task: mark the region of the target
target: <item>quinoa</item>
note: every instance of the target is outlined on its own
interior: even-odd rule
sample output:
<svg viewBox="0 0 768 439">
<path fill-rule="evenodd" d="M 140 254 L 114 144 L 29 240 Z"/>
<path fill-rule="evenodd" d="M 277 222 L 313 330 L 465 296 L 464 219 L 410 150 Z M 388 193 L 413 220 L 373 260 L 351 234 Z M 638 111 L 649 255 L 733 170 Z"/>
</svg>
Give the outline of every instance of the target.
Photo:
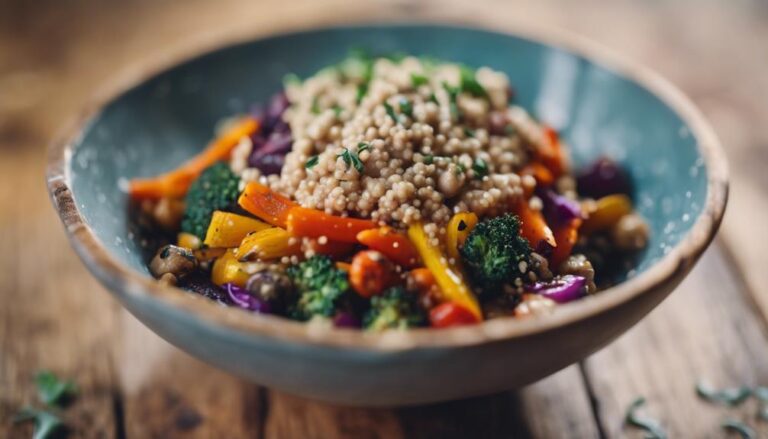
<svg viewBox="0 0 768 439">
<path fill-rule="evenodd" d="M 402 228 L 419 221 L 443 227 L 455 212 L 473 212 L 481 217 L 498 215 L 508 211 L 511 201 L 523 196 L 525 184 L 532 185 L 530 177 L 524 182 L 518 173 L 543 138 L 543 131 L 521 107 L 509 107 L 509 81 L 505 74 L 484 67 L 475 71 L 456 64 L 427 61 L 414 57 L 407 57 L 398 62 L 383 58 L 371 60 L 369 78 L 365 77 L 365 67 L 351 63 L 323 70 L 301 83 L 287 84 L 286 91 L 290 105 L 283 117 L 290 126 L 294 141 L 292 150 L 287 156 L 281 174 L 262 178 L 274 190 L 291 196 L 302 206 L 322 210 L 330 214 L 368 218 Z M 467 70 L 481 89 L 479 94 L 460 88 Z M 358 103 L 360 86 L 368 88 Z"/>
</svg>

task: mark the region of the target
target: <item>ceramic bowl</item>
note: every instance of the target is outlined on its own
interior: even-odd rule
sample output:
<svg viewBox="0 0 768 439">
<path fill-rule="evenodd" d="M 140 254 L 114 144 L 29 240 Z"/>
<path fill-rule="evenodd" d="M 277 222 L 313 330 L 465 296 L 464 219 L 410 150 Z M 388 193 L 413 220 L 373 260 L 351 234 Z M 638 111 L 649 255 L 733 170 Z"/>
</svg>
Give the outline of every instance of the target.
<svg viewBox="0 0 768 439">
<path fill-rule="evenodd" d="M 74 248 L 89 269 L 126 308 L 161 337 L 202 360 L 257 383 L 297 395 L 341 404 L 374 406 L 416 404 L 468 397 L 510 389 L 532 382 L 588 356 L 633 326 L 676 287 L 711 241 L 723 215 L 727 197 L 727 166 L 716 137 L 689 100 L 656 74 L 625 61 L 580 38 L 551 31 L 525 31 L 512 34 L 444 25 L 409 24 L 393 25 L 381 24 L 311 30 L 244 42 L 208 53 L 151 75 L 144 74 L 112 93 L 110 100 L 90 113 L 70 134 L 51 148 L 47 179 L 51 196 Z M 626 165 L 634 179 L 638 212 L 648 220 L 652 233 L 648 250 L 624 282 L 587 299 L 561 306 L 553 314 L 526 320 L 504 318 L 469 327 L 441 330 L 393 331 L 377 334 L 309 325 L 220 306 L 204 298 L 159 284 L 147 272 L 139 240 L 128 228 L 127 199 L 121 183 L 132 177 L 158 174 L 185 160 L 206 144 L 217 121 L 269 98 L 289 71 L 304 77 L 343 58 L 350 48 L 363 47 L 379 53 L 398 52 L 432 56 L 476 66 L 487 65 L 507 73 L 516 90 L 517 102 L 563 133 L 577 165 L 606 154 Z"/>
</svg>

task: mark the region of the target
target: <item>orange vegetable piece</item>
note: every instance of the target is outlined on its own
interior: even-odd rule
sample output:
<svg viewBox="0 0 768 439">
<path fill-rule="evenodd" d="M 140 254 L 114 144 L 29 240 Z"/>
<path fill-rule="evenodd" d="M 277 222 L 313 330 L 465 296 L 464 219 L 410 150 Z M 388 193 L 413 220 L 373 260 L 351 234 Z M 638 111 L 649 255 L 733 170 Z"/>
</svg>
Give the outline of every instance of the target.
<svg viewBox="0 0 768 439">
<path fill-rule="evenodd" d="M 429 269 L 424 267 L 420 267 L 410 271 L 410 275 L 419 291 L 425 293 L 429 291 L 434 287 L 436 287 L 436 281 L 434 276 Z"/>
<path fill-rule="evenodd" d="M 520 175 L 529 175 L 533 176 L 536 181 L 538 186 L 548 186 L 554 183 L 554 176 L 550 170 L 543 164 L 539 162 L 532 162 L 527 165 L 521 170 Z"/>
<path fill-rule="evenodd" d="M 565 171 L 566 166 L 565 153 L 562 148 L 558 133 L 552 128 L 548 126 L 544 126 L 544 130 L 547 141 L 547 147 L 537 151 L 537 158 L 551 173 L 554 178 L 560 177 Z"/>
<path fill-rule="evenodd" d="M 578 239 L 578 231 L 582 221 L 580 218 L 576 218 L 561 226 L 554 229 L 554 237 L 557 243 L 550 256 L 550 265 L 554 270 L 567 259 L 572 252 L 574 246 Z"/>
<path fill-rule="evenodd" d="M 364 230 L 358 233 L 356 237 L 357 241 L 366 246 L 372 249 L 380 252 L 396 263 L 405 267 L 411 267 L 417 264 L 419 260 L 418 253 L 408 237 L 403 234 L 397 232 L 389 226 L 379 227 L 379 228 Z"/>
<path fill-rule="evenodd" d="M 135 199 L 158 199 L 163 197 L 180 198 L 185 196 L 191 184 L 203 170 L 217 162 L 228 158 L 232 150 L 243 137 L 251 135 L 258 130 L 259 124 L 255 119 L 245 118 L 207 146 L 203 151 L 174 170 L 156 177 L 135 179 L 130 182 L 129 187 L 130 196 Z"/>
<path fill-rule="evenodd" d="M 528 240 L 532 248 L 536 250 L 543 241 L 552 247 L 556 247 L 557 243 L 552 231 L 546 222 L 541 212 L 530 208 L 528 201 L 523 199 L 517 202 L 514 207 L 515 212 L 519 217 L 521 221 L 521 235 Z"/>
<path fill-rule="evenodd" d="M 318 210 L 300 207 L 292 207 L 287 216 L 287 228 L 288 232 L 295 236 L 299 236 L 317 238 L 324 236 L 330 240 L 351 243 L 357 243 L 357 234 L 364 230 L 376 228 L 377 226 L 373 221 L 367 220 L 334 216 Z"/>
<path fill-rule="evenodd" d="M 240 196 L 237 203 L 245 210 L 268 223 L 278 227 L 285 228 L 289 210 L 298 205 L 287 198 L 256 182 L 249 182 Z"/>
<path fill-rule="evenodd" d="M 430 322 L 433 327 L 442 328 L 479 323 L 480 320 L 470 311 L 456 302 L 446 302 L 437 306 L 430 311 L 429 316 Z"/>
<path fill-rule="evenodd" d="M 325 243 L 320 243 L 319 239 L 311 239 L 308 243 L 308 248 L 318 254 L 326 255 L 333 259 L 338 259 L 348 255 L 355 249 L 355 245 L 350 243 L 336 241 L 326 240 Z"/>
<path fill-rule="evenodd" d="M 361 297 L 369 298 L 380 293 L 392 284 L 394 277 L 394 269 L 391 263 L 384 255 L 377 251 L 373 250 L 365 250 L 356 254 L 352 260 L 349 272 L 349 280 L 352 287 Z"/>
</svg>

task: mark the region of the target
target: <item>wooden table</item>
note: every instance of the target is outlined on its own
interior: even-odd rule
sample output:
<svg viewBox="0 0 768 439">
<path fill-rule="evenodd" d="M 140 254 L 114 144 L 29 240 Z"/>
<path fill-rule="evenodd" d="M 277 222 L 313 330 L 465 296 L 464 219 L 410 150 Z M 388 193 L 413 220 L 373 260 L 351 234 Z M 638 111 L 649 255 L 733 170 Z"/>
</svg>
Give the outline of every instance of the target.
<svg viewBox="0 0 768 439">
<path fill-rule="evenodd" d="M 30 426 L 12 426 L 10 419 L 19 407 L 36 400 L 31 376 L 42 367 L 77 380 L 81 395 L 64 416 L 75 437 L 139 438 L 342 437 L 641 437 L 639 431 L 622 427 L 625 407 L 640 394 L 649 399 L 645 412 L 658 418 L 673 437 L 725 437 L 718 424 L 725 418 L 743 419 L 768 438 L 768 423 L 756 421 L 753 402 L 732 409 L 710 405 L 696 398 L 693 385 L 701 378 L 716 386 L 768 384 L 768 298 L 764 251 L 768 244 L 768 109 L 768 8 L 765 2 L 691 1 L 484 1 L 403 1 L 355 2 L 306 0 L 282 1 L 155 2 L 43 1 L 0 1 L 0 249 L 0 426 L 0 437 L 29 437 Z M 87 273 L 70 248 L 47 199 L 43 181 L 44 149 L 57 127 L 83 105 L 99 83 L 150 56 L 189 54 L 233 37 L 325 23 L 390 19 L 405 16 L 503 24 L 522 20 L 565 28 L 590 36 L 657 69 L 681 86 L 706 111 L 726 145 L 732 168 L 732 199 L 720 236 L 682 286 L 652 314 L 616 342 L 586 360 L 519 391 L 465 401 L 396 410 L 372 410 L 327 406 L 260 388 L 198 362 L 158 338 L 124 311 Z"/>
</svg>

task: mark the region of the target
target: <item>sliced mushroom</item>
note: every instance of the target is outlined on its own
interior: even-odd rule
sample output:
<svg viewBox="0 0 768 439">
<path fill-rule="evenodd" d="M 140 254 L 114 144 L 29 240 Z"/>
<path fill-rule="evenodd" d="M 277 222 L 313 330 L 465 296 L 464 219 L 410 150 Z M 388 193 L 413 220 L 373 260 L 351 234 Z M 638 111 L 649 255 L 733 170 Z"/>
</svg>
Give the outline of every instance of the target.
<svg viewBox="0 0 768 439">
<path fill-rule="evenodd" d="M 197 261 L 192 252 L 187 249 L 173 245 L 167 245 L 159 249 L 149 265 L 150 272 L 164 283 L 174 285 L 182 278 L 197 270 L 198 265 Z"/>
</svg>

